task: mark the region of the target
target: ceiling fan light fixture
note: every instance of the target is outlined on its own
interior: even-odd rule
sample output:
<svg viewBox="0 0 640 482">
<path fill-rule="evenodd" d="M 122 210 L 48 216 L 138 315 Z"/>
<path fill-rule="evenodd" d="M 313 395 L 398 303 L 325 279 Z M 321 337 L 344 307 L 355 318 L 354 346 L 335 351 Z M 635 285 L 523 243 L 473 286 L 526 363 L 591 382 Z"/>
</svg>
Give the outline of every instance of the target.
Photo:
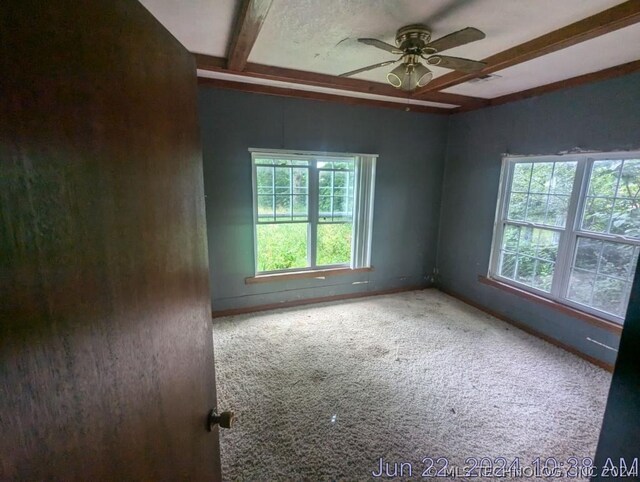
<svg viewBox="0 0 640 482">
<path fill-rule="evenodd" d="M 433 78 L 433 74 L 427 67 L 420 63 L 419 63 L 414 66 L 414 73 L 416 81 L 415 83 L 415 87 L 422 87 L 428 84 Z"/>
<path fill-rule="evenodd" d="M 387 74 L 387 80 L 393 87 L 397 88 L 401 88 L 407 73 L 407 67 L 404 63 L 399 65 Z"/>
<path fill-rule="evenodd" d="M 390 60 L 349 71 L 339 76 L 347 77 L 365 72 L 398 62 L 403 62 L 386 75 L 387 81 L 396 88 L 409 92 L 426 85 L 432 80 L 433 75 L 427 66 L 436 66 L 464 73 L 481 73 L 486 66 L 486 62 L 478 61 L 445 55 L 441 55 L 442 51 L 455 48 L 486 38 L 485 34 L 476 28 L 467 27 L 432 41 L 429 29 L 424 24 L 413 24 L 400 28 L 396 34 L 396 46 L 374 38 L 358 38 L 358 41 L 396 55 L 401 55 L 397 60 Z M 425 66 L 420 60 L 426 61 Z"/>
<path fill-rule="evenodd" d="M 419 62 L 414 63 L 404 63 L 396 67 L 390 72 L 387 75 L 387 79 L 390 84 L 396 88 L 409 92 L 430 82 L 433 76 L 432 72 L 425 66 Z"/>
<path fill-rule="evenodd" d="M 414 64 L 405 64 L 405 72 L 400 89 L 404 91 L 408 92 L 412 91 L 415 87 L 416 80 L 416 76 L 414 68 Z"/>
</svg>

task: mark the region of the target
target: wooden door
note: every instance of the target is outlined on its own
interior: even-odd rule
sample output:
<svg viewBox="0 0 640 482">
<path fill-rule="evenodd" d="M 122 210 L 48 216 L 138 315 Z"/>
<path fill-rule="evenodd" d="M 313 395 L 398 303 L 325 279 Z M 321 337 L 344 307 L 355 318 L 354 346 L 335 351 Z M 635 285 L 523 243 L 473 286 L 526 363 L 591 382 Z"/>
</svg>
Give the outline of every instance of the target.
<svg viewBox="0 0 640 482">
<path fill-rule="evenodd" d="M 205 431 L 206 412 L 215 406 L 214 364 L 211 331 L 202 168 L 196 109 L 196 75 L 193 57 L 135 0 L 83 1 L 9 0 L 0 4 L 0 250 L 0 479 L 113 480 L 219 480 L 218 433 Z"/>
</svg>

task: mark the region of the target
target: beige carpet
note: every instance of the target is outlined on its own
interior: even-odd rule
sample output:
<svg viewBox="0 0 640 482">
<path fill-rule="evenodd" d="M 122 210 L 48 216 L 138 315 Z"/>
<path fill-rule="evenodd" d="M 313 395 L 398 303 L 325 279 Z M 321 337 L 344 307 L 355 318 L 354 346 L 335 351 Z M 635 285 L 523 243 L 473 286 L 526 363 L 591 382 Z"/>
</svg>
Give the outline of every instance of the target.
<svg viewBox="0 0 640 482">
<path fill-rule="evenodd" d="M 488 457 L 483 466 L 492 466 L 501 480 L 560 480 L 556 477 L 528 477 L 531 464 L 539 456 L 543 463 L 552 457 L 569 469 L 574 457 L 593 457 L 606 401 L 610 374 L 572 355 L 433 289 L 217 319 L 213 320 L 219 408 L 236 410 L 238 425 L 221 433 L 223 480 L 375 480 L 382 456 L 391 474 L 403 464 L 403 479 L 426 480 L 464 480 L 460 477 L 438 478 L 434 474 L 448 462 L 448 468 L 465 467 L 465 459 Z M 523 477 L 510 477 L 498 469 L 505 463 L 511 464 L 519 457 Z M 430 462 L 425 457 L 434 459 L 434 467 L 421 477 Z M 383 471 L 382 479 L 393 479 Z M 492 480 L 487 476 L 470 480 Z"/>
</svg>

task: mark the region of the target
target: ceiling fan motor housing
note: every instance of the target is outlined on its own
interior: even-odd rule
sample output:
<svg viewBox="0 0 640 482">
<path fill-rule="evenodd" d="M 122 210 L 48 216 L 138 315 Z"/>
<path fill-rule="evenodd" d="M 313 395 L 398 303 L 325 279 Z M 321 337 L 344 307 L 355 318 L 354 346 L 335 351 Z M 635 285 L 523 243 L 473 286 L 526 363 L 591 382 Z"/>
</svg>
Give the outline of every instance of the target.
<svg viewBox="0 0 640 482">
<path fill-rule="evenodd" d="M 422 87 L 432 80 L 433 72 L 420 61 L 424 59 L 429 66 L 438 66 L 467 73 L 480 72 L 487 63 L 461 58 L 441 55 L 440 52 L 485 38 L 485 34 L 476 28 L 468 27 L 449 34 L 431 43 L 431 32 L 425 24 L 413 24 L 402 27 L 397 31 L 395 40 L 396 46 L 374 38 L 359 38 L 358 41 L 396 55 L 401 55 L 397 60 L 389 60 L 342 74 L 342 76 L 349 76 L 399 62 L 402 62 L 386 75 L 388 82 L 395 87 L 407 91 L 411 91 L 418 87 Z"/>
<path fill-rule="evenodd" d="M 431 33 L 425 25 L 419 24 L 412 24 L 399 29 L 396 34 L 396 43 L 398 47 L 406 53 L 419 55 L 431 38 Z"/>
</svg>

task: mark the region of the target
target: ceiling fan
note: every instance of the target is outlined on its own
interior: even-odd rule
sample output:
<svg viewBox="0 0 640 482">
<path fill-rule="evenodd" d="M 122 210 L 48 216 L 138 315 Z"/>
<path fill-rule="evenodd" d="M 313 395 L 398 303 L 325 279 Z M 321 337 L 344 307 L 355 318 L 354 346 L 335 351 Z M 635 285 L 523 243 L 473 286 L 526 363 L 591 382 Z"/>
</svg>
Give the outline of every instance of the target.
<svg viewBox="0 0 640 482">
<path fill-rule="evenodd" d="M 431 81 L 433 73 L 419 61 L 423 58 L 427 65 L 437 66 L 467 73 L 477 72 L 485 66 L 484 62 L 443 55 L 440 52 L 485 38 L 485 34 L 476 28 L 468 27 L 440 38 L 431 42 L 431 33 L 426 25 L 418 24 L 412 24 L 399 29 L 396 34 L 396 47 L 378 39 L 368 38 L 359 38 L 358 41 L 400 56 L 400 58 L 372 65 L 341 74 L 340 77 L 346 77 L 402 61 L 402 63 L 387 74 L 387 80 L 392 86 L 405 91 L 411 91 L 418 87 L 422 87 Z"/>
</svg>

